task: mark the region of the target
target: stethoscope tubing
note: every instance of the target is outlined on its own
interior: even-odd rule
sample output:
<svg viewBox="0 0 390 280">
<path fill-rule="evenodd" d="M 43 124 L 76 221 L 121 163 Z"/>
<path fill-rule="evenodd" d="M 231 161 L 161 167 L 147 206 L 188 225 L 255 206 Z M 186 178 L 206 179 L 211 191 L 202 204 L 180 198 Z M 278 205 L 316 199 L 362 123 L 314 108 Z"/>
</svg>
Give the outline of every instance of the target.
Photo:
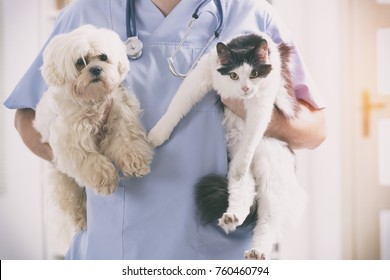
<svg viewBox="0 0 390 280">
<path fill-rule="evenodd" d="M 218 24 L 218 25 L 214 32 L 215 36 L 215 37 L 219 37 L 220 32 L 221 33 L 223 26 L 223 10 L 221 0 L 215 0 L 215 5 L 216 5 L 219 16 L 218 18 L 217 16 Z M 199 18 L 200 14 L 200 12 L 204 6 L 214 0 L 203 0 L 205 1 L 201 2 L 195 10 L 192 16 L 195 19 Z"/>
<path fill-rule="evenodd" d="M 207 48 L 215 38 L 219 37 L 222 31 L 223 27 L 223 10 L 221 0 L 204 0 L 197 6 L 193 14 L 184 36 L 176 48 L 171 56 L 167 58 L 169 69 L 173 75 L 179 77 L 183 78 L 194 68 L 196 64 Z M 202 11 L 203 7 L 212 1 L 214 1 L 217 8 L 218 15 L 215 15 L 217 22 L 217 26 L 214 31 L 213 35 L 210 38 L 201 52 L 195 60 L 185 75 L 177 71 L 174 62 L 174 58 L 177 54 L 189 34 L 196 19 L 198 19 Z M 136 21 L 135 0 L 127 0 L 126 13 L 126 32 L 128 38 L 126 42 L 129 43 L 128 50 L 129 48 L 129 58 L 134 60 L 139 58 L 142 54 L 142 43 L 138 36 L 138 30 L 136 25 Z M 138 51 L 138 46 L 140 46 Z"/>
<path fill-rule="evenodd" d="M 136 17 L 135 4 L 135 0 L 127 0 L 126 11 L 126 28 L 127 38 L 136 37 L 138 37 L 138 30 L 136 24 Z"/>
</svg>

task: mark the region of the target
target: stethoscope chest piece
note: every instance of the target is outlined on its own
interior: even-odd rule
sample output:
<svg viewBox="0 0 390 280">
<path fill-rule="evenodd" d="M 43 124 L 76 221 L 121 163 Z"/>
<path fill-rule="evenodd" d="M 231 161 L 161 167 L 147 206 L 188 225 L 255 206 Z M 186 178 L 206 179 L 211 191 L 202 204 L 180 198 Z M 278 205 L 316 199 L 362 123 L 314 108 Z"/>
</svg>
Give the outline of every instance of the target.
<svg viewBox="0 0 390 280">
<path fill-rule="evenodd" d="M 136 59 L 140 58 L 142 54 L 143 44 L 139 38 L 135 36 L 127 39 L 125 43 L 126 47 L 127 54 L 130 59 Z"/>
</svg>

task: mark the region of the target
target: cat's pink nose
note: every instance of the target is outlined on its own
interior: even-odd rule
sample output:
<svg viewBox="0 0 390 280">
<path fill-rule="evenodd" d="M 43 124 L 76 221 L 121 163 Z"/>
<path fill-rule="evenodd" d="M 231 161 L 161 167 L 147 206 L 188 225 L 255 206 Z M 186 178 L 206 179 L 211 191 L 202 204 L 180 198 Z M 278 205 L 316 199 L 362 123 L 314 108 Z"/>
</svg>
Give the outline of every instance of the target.
<svg viewBox="0 0 390 280">
<path fill-rule="evenodd" d="M 242 86 L 242 88 L 241 89 L 245 92 L 243 93 L 247 93 L 249 89 L 250 88 L 246 86 Z"/>
</svg>

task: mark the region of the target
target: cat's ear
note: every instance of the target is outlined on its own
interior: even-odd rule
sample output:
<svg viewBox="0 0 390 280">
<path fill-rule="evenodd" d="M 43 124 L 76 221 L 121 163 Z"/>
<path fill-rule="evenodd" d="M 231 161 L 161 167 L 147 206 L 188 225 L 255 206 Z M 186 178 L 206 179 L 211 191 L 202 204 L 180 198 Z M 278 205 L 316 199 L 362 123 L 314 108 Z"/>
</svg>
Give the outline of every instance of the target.
<svg viewBox="0 0 390 280">
<path fill-rule="evenodd" d="M 231 61 L 231 50 L 224 44 L 220 42 L 219 42 L 216 47 L 219 61 L 220 64 L 226 64 L 230 59 Z"/>
<path fill-rule="evenodd" d="M 269 55 L 268 42 L 264 39 L 262 39 L 258 46 L 255 49 L 255 53 L 256 51 L 257 56 L 260 60 L 261 63 L 265 64 L 269 64 Z"/>
</svg>

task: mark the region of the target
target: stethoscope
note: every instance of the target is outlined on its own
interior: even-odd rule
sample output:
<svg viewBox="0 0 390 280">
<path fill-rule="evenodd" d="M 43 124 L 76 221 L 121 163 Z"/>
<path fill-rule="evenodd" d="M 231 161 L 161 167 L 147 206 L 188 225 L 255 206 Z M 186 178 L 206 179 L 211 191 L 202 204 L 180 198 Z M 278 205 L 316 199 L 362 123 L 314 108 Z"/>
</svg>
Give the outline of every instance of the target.
<svg viewBox="0 0 390 280">
<path fill-rule="evenodd" d="M 214 0 L 217 9 L 218 15 L 212 13 L 216 19 L 217 24 L 215 29 L 213 33 L 194 61 L 189 69 L 186 73 L 181 73 L 177 70 L 175 65 L 174 60 L 191 31 L 195 22 L 199 17 L 202 12 L 202 8 L 207 4 L 213 0 L 203 0 L 197 7 L 194 12 L 182 39 L 172 53 L 170 57 L 167 58 L 168 64 L 169 69 L 174 76 L 183 78 L 187 76 L 190 71 L 194 68 L 201 57 L 212 42 L 215 38 L 219 37 L 223 27 L 223 11 L 222 7 L 221 0 Z M 127 50 L 127 54 L 130 59 L 135 60 L 142 56 L 143 49 L 143 45 L 142 41 L 138 38 L 138 30 L 136 24 L 135 4 L 135 0 L 127 0 L 126 13 L 126 30 L 128 39 L 125 42 Z"/>
</svg>

